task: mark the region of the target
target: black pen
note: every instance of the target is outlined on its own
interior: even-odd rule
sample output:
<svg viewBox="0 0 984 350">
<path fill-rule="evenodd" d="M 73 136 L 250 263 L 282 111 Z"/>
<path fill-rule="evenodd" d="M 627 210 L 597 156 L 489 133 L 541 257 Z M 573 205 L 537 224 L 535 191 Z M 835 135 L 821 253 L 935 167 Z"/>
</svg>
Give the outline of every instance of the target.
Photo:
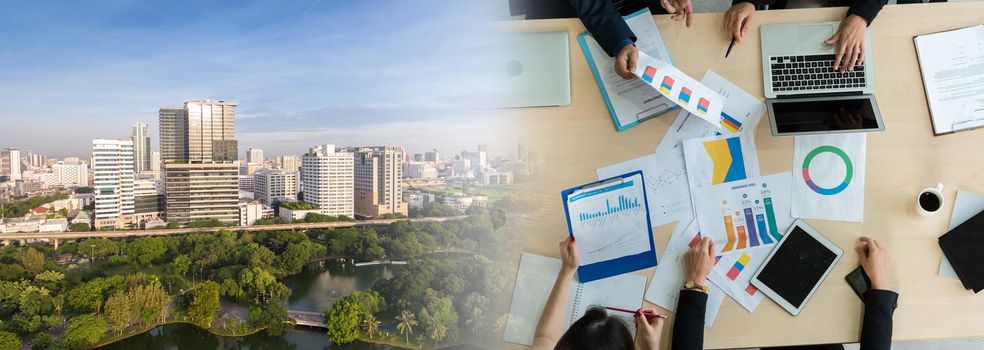
<svg viewBox="0 0 984 350">
<path fill-rule="evenodd" d="M 733 37 L 730 43 L 726 53 L 726 58 L 729 56 L 736 41 L 736 37 Z M 743 29 L 747 19 L 747 16 L 746 18 L 742 20 L 741 27 L 739 30 L 740 31 Z"/>
</svg>

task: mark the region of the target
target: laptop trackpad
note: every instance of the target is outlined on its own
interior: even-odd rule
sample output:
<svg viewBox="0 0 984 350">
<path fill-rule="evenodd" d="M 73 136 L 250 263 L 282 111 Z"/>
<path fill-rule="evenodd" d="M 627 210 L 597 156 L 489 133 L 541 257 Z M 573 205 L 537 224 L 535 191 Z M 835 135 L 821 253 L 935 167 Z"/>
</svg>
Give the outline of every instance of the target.
<svg viewBox="0 0 984 350">
<path fill-rule="evenodd" d="M 833 51 L 832 47 L 823 43 L 834 34 L 834 27 L 830 24 L 818 24 L 816 25 L 801 25 L 797 26 L 798 43 L 797 47 L 799 52 L 810 53 L 829 52 Z"/>
</svg>

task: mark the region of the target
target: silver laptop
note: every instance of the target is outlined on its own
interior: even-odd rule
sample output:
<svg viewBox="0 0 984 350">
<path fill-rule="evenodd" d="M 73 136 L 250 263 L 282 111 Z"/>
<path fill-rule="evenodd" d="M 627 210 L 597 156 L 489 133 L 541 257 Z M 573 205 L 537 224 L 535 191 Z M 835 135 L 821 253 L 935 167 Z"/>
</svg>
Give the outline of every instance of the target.
<svg viewBox="0 0 984 350">
<path fill-rule="evenodd" d="M 827 45 L 823 42 L 836 32 L 840 22 L 763 25 L 761 29 L 764 88 L 772 132 L 774 136 L 881 131 L 884 127 L 874 94 L 873 60 L 870 29 L 866 30 L 864 64 L 855 66 L 853 71 L 838 72 L 833 69 L 835 46 Z"/>
<path fill-rule="evenodd" d="M 570 104 L 571 96 L 569 57 L 569 40 L 567 32 L 532 32 L 530 33 L 514 33 L 504 34 L 504 48 L 494 64 L 498 82 L 503 86 L 501 92 L 496 98 L 492 105 L 501 108 L 559 106 Z"/>
</svg>

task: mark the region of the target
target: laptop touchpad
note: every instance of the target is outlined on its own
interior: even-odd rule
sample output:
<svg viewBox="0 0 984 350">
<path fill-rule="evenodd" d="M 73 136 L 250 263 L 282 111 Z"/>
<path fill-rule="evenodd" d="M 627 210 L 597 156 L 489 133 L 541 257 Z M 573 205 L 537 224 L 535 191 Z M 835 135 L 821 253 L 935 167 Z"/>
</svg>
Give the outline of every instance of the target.
<svg viewBox="0 0 984 350">
<path fill-rule="evenodd" d="M 829 46 L 823 43 L 834 34 L 834 27 L 829 24 L 818 24 L 816 25 L 803 25 L 797 26 L 798 44 L 798 51 L 806 53 L 833 52 L 833 46 Z"/>
</svg>

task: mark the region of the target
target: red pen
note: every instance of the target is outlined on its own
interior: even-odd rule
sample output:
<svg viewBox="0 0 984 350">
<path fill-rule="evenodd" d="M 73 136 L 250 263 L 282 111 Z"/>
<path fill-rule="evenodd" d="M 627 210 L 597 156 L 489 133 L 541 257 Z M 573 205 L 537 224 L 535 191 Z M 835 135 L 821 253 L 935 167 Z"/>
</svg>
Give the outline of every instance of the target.
<svg viewBox="0 0 984 350">
<path fill-rule="evenodd" d="M 640 310 L 633 311 L 631 310 L 606 306 L 605 309 L 633 314 L 639 313 L 642 311 Z M 651 320 L 654 317 L 665 319 L 667 317 L 659 314 L 648 314 L 648 313 L 644 315 L 646 315 L 647 319 Z"/>
</svg>

